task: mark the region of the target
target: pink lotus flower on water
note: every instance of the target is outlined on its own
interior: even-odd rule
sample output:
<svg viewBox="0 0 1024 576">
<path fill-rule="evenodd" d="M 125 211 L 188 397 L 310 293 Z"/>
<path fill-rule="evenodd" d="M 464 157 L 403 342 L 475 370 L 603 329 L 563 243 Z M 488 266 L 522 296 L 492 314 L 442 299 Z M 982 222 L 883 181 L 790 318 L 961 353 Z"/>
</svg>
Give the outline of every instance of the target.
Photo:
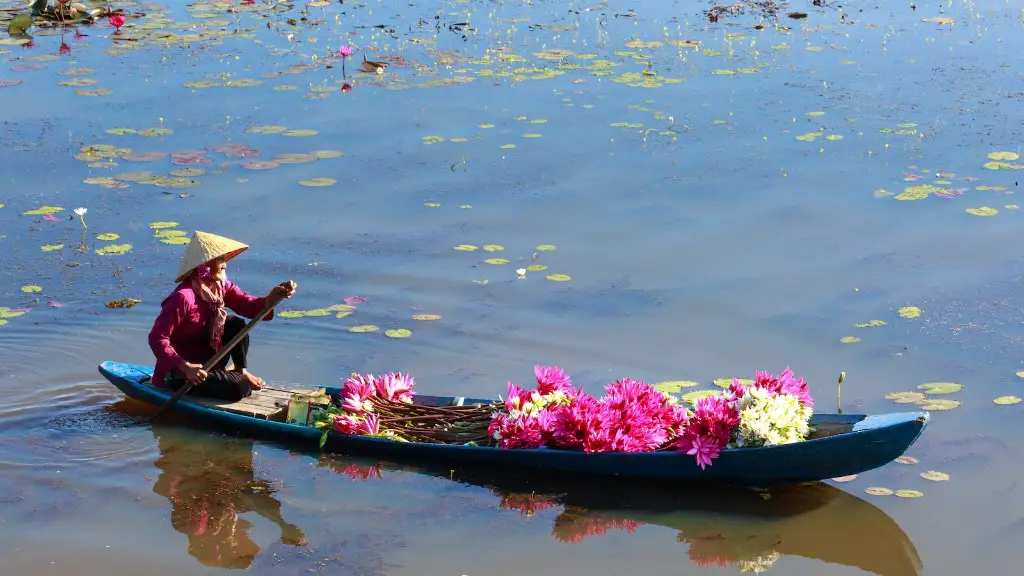
<svg viewBox="0 0 1024 576">
<path fill-rule="evenodd" d="M 351 46 L 347 45 L 342 45 L 339 49 L 339 53 L 341 57 L 345 58 L 350 57 L 353 51 Z"/>
<path fill-rule="evenodd" d="M 374 382 L 377 395 L 391 401 L 407 403 L 412 403 L 412 391 L 414 384 L 414 380 L 410 375 L 400 373 L 391 373 L 377 377 Z"/>
<path fill-rule="evenodd" d="M 125 22 L 125 18 L 119 14 L 112 14 L 108 19 L 108 23 L 119 31 L 120 27 L 124 26 Z"/>
<path fill-rule="evenodd" d="M 358 296 L 350 296 L 343 299 L 343 302 L 347 305 L 353 305 L 351 306 L 364 303 L 368 300 L 366 298 Z"/>
</svg>

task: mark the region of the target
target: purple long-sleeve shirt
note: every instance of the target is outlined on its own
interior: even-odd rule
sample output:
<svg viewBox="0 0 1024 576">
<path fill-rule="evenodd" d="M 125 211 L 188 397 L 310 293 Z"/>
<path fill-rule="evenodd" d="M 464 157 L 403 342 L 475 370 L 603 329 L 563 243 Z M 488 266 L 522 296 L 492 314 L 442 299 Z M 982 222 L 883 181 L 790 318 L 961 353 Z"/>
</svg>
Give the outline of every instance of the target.
<svg viewBox="0 0 1024 576">
<path fill-rule="evenodd" d="M 157 358 L 152 381 L 158 385 L 162 385 L 165 374 L 172 373 L 177 365 L 183 361 L 201 364 L 210 359 L 215 352 L 209 344 L 209 323 L 213 316 L 210 306 L 199 297 L 188 282 L 182 282 L 161 304 L 161 310 L 156 319 L 148 338 L 150 347 Z M 248 294 L 228 279 L 223 286 L 225 306 L 239 315 L 252 319 L 262 310 L 266 303 L 266 297 L 257 298 Z M 264 317 L 264 321 L 272 320 L 273 310 Z"/>
</svg>

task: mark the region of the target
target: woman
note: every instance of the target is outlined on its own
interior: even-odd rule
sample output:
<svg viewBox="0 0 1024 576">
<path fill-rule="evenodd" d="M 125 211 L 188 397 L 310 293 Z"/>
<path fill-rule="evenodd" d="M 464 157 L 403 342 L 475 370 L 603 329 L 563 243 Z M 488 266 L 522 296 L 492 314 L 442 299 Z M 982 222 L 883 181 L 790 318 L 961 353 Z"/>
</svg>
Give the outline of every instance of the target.
<svg viewBox="0 0 1024 576">
<path fill-rule="evenodd" d="M 264 381 L 247 371 L 248 334 L 228 354 L 234 366 L 228 371 L 226 357 L 207 373 L 202 365 L 245 327 L 246 321 L 237 316 L 228 316 L 225 308 L 251 319 L 261 311 L 269 298 L 279 295 L 289 299 L 298 287 L 294 281 L 284 281 L 263 298 L 253 297 L 226 278 L 226 262 L 248 249 L 247 245 L 217 235 L 196 231 L 185 253 L 175 280 L 179 285 L 164 301 L 149 336 L 149 344 L 157 359 L 152 381 L 156 385 L 166 385 L 176 390 L 188 382 L 194 386 L 190 393 L 235 402 L 250 395 L 252 389 L 262 389 Z M 263 320 L 272 320 L 272 310 Z"/>
</svg>

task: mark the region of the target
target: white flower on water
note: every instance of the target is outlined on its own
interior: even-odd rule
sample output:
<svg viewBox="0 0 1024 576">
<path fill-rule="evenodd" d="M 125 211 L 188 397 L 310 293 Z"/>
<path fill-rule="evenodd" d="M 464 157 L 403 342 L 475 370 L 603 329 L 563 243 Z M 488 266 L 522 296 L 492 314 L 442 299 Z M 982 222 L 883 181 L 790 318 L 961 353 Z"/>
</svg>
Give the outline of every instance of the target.
<svg viewBox="0 0 1024 576">
<path fill-rule="evenodd" d="M 79 216 L 84 216 L 87 212 L 87 208 L 81 207 L 74 209 L 74 213 Z"/>
<path fill-rule="evenodd" d="M 520 268 L 516 270 L 516 272 L 519 278 L 525 278 L 527 273 L 527 269 L 525 268 Z"/>
</svg>

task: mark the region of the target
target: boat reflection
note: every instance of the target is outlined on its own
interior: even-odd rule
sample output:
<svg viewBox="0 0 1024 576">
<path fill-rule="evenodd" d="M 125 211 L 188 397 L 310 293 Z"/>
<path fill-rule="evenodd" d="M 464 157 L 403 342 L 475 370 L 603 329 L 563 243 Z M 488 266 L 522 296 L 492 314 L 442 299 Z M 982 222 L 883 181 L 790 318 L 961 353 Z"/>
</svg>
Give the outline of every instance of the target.
<svg viewBox="0 0 1024 576">
<path fill-rule="evenodd" d="M 689 545 L 688 554 L 692 563 L 702 566 L 733 566 L 746 573 L 768 570 L 782 556 L 794 556 L 853 567 L 881 576 L 918 576 L 922 570 L 921 558 L 905 533 L 894 520 L 876 506 L 828 484 L 820 483 L 777 488 L 764 492 L 735 488 L 689 487 L 685 485 L 600 478 L 490 470 L 432 470 L 427 468 L 324 456 L 319 463 L 359 481 L 374 480 L 390 470 L 427 474 L 489 489 L 497 498 L 499 508 L 519 511 L 522 516 L 532 516 L 544 510 L 560 510 L 553 521 L 552 537 L 561 542 L 574 543 L 615 530 L 631 533 L 644 524 L 678 530 L 677 541 Z"/>
<path fill-rule="evenodd" d="M 248 535 L 253 524 L 240 516 L 251 511 L 279 525 L 281 532 L 281 543 L 297 546 L 306 545 L 305 534 L 300 528 L 285 521 L 281 513 L 281 503 L 274 496 L 275 489 L 269 481 L 254 478 L 253 465 L 253 442 L 247 439 L 198 434 L 193 430 L 167 423 L 158 423 L 151 427 L 160 453 L 154 464 L 161 472 L 152 490 L 171 502 L 170 522 L 175 530 L 187 536 L 189 554 L 204 565 L 232 569 L 249 569 L 261 549 Z"/>
</svg>

